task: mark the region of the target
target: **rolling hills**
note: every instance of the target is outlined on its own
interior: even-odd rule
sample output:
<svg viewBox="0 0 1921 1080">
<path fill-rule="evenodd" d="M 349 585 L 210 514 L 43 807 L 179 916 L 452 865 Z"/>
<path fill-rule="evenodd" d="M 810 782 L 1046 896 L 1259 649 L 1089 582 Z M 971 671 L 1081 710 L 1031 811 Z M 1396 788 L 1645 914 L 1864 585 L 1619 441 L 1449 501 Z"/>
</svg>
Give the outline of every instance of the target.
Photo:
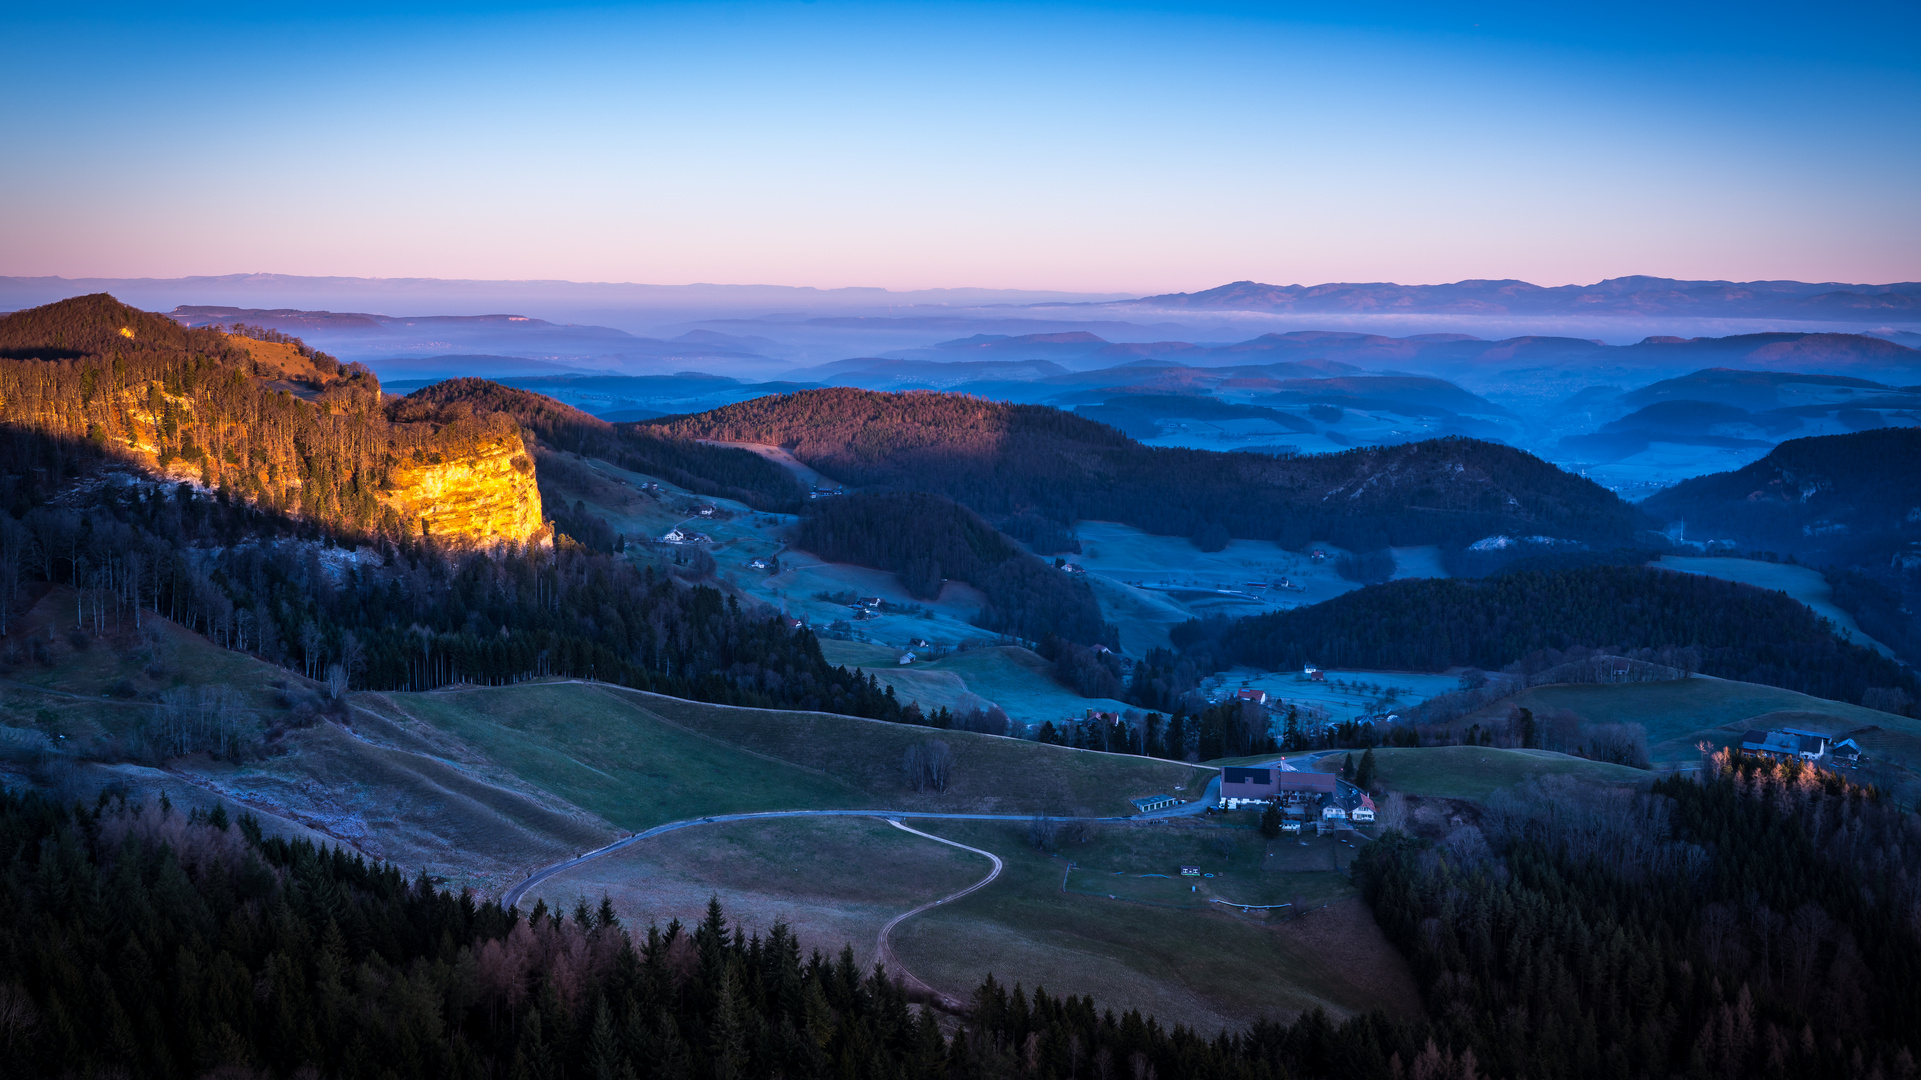
<svg viewBox="0 0 1921 1080">
<path fill-rule="evenodd" d="M 1105 425 L 1054 410 L 943 394 L 888 394 L 842 388 L 802 392 L 751 401 L 691 416 L 650 422 L 642 426 L 673 437 L 780 445 L 811 467 L 854 484 L 936 492 L 990 516 L 1034 512 L 1064 523 L 1085 518 L 1125 522 L 1162 535 L 1190 535 L 1211 524 L 1236 537 L 1272 539 L 1295 547 L 1316 536 L 1353 549 L 1438 543 L 1459 546 L 1501 532 L 1544 533 L 1602 545 L 1625 544 L 1644 523 L 1638 513 L 1602 488 L 1508 447 L 1459 439 L 1291 458 L 1145 447 Z"/>
</svg>

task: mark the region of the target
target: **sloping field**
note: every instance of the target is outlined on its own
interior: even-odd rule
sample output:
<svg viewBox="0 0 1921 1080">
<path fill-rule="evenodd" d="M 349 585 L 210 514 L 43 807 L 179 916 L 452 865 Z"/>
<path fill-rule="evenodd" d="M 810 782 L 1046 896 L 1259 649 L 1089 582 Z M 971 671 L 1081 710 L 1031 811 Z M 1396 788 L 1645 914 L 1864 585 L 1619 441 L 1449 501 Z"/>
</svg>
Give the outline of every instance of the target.
<svg viewBox="0 0 1921 1080">
<path fill-rule="evenodd" d="M 1651 758 L 1657 762 L 1685 762 L 1698 757 L 1697 744 L 1704 740 L 1717 748 L 1736 743 L 1749 727 L 1792 726 L 1854 737 L 1878 771 L 1867 778 L 1902 791 L 1917 791 L 1916 765 L 1921 763 L 1921 721 L 1772 687 L 1697 676 L 1686 680 L 1636 684 L 1578 684 L 1535 687 L 1490 707 L 1471 719 L 1505 714 L 1510 707 L 1521 706 L 1537 711 L 1564 707 L 1595 723 L 1641 723 L 1647 730 Z"/>
<path fill-rule="evenodd" d="M 704 814 L 859 806 L 866 792 L 823 771 L 762 758 L 682 725 L 666 722 L 625 696 L 592 684 L 556 682 L 383 696 L 394 710 L 452 735 L 497 762 L 509 763 L 518 777 L 597 815 L 623 831 L 636 831 L 665 822 Z"/>
<path fill-rule="evenodd" d="M 644 711 L 718 741 L 803 770 L 816 770 L 858 790 L 863 801 L 841 802 L 840 806 L 1019 814 L 1076 812 L 1105 817 L 1133 814 L 1129 798 L 1186 787 L 1193 792 L 1209 778 L 1206 769 L 1160 759 L 1082 751 L 960 731 L 942 731 L 820 713 L 728 708 L 603 687 L 594 692 L 636 699 L 629 708 Z M 947 742 L 957 758 L 952 783 L 945 793 L 911 792 L 901 778 L 900 763 L 908 746 L 931 738 Z"/>
<path fill-rule="evenodd" d="M 871 818 L 823 818 L 733 822 L 674 831 L 572 868 L 536 886 L 521 904 L 529 908 L 537 897 L 570 910 L 581 897 L 592 904 L 605 893 L 631 925 L 698 920 L 710 896 L 718 896 L 731 919 L 763 934 L 778 920 L 797 931 L 804 949 L 834 956 L 844 945 L 851 946 L 863 971 L 873 964 L 878 932 L 889 919 L 924 902 L 962 889 L 988 873 L 989 863 L 978 856 L 920 838 Z"/>
<path fill-rule="evenodd" d="M 1833 603 L 1831 587 L 1820 572 L 1808 567 L 1746 559 L 1718 557 L 1694 557 L 1667 555 L 1661 557 L 1653 566 L 1753 585 L 1761 588 L 1780 591 L 1808 606 L 1815 614 L 1832 622 L 1845 638 L 1874 649 L 1889 657 L 1895 655 L 1887 647 L 1861 630 L 1851 615 Z"/>
<path fill-rule="evenodd" d="M 862 668 L 894 688 L 904 700 L 920 700 L 924 709 L 988 702 L 997 704 L 1016 722 L 1033 725 L 1085 714 L 1088 709 L 1117 712 L 1133 708 L 1124 701 L 1104 698 L 1084 698 L 1054 681 L 1051 664 L 1033 651 L 1017 646 L 988 646 L 953 652 L 939 660 L 921 660 L 907 667 L 897 664 L 899 650 L 865 643 L 822 640 L 823 655 L 833 664 Z"/>
<path fill-rule="evenodd" d="M 931 823 L 925 830 L 994 852 L 1006 860 L 1006 870 L 994 885 L 904 923 L 894 934 L 895 951 L 916 974 L 944 992 L 964 996 L 986 975 L 1059 993 L 1088 994 L 1119 1011 L 1136 1007 L 1167 1024 L 1184 1023 L 1204 1033 L 1321 1006 L 1337 1017 L 1378 1008 L 1399 1016 L 1419 1015 L 1419 998 L 1407 969 L 1357 899 L 1338 899 L 1344 880 L 1329 870 L 1313 876 L 1333 882 L 1318 889 L 1326 908 L 1264 917 L 1215 904 L 1198 905 L 1149 892 L 1186 892 L 1176 879 L 1140 878 L 1140 872 L 1178 873 L 1178 864 L 1192 860 L 1218 875 L 1200 884 L 1226 896 L 1232 889 L 1310 895 L 1315 886 L 1263 881 L 1264 848 L 1257 842 L 1235 843 L 1227 856 L 1208 853 L 1210 835 L 1222 830 L 1196 827 L 1186 836 L 1179 827 L 1104 827 L 1088 845 L 1065 845 L 1058 858 L 1033 850 L 1018 829 L 983 823 Z M 1068 858 L 1091 867 L 1068 875 Z M 1115 881 L 1114 900 L 1095 886 Z"/>
<path fill-rule="evenodd" d="M 1416 748 L 1376 748 L 1377 775 L 1382 788 L 1411 795 L 1483 801 L 1495 791 L 1541 776 L 1569 776 L 1598 783 L 1635 784 L 1649 781 L 1655 775 L 1647 771 L 1545 751 L 1462 746 Z M 1338 772 L 1339 757 L 1323 762 Z"/>
<path fill-rule="evenodd" d="M 65 588 L 50 590 L 13 625 L 14 643 L 38 636 L 47 661 L 17 667 L 0 688 L 0 706 L 8 726 L 42 733 L 56 752 L 52 759 L 0 761 L 18 776 L 56 784 L 70 797 L 89 798 L 104 787 L 155 800 L 163 793 L 182 808 L 224 806 L 231 812 L 252 811 L 271 830 L 350 844 L 373 858 L 391 860 L 411 871 L 423 868 L 453 884 L 492 889 L 516 879 L 528 867 L 604 843 L 617 834 L 606 822 L 518 778 L 512 770 L 431 727 L 359 711 L 344 724 L 311 711 L 319 697 L 299 675 L 226 649 L 148 612 L 137 632 L 130 618 L 78 646 L 71 637 L 73 593 Z M 268 734 L 263 744 L 236 762 L 197 754 L 160 761 L 149 742 L 156 695 L 165 690 L 223 686 L 238 692 L 249 726 Z"/>
</svg>

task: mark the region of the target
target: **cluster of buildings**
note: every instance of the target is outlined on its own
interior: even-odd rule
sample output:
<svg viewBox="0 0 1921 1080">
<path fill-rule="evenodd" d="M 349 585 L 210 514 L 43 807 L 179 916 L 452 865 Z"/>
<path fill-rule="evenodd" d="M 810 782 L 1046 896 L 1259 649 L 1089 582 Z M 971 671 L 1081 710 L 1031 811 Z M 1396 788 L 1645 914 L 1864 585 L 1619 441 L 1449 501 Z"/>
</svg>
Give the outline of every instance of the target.
<svg viewBox="0 0 1921 1080">
<path fill-rule="evenodd" d="M 1278 765 L 1222 768 L 1219 795 L 1221 808 L 1229 810 L 1264 807 L 1271 804 L 1280 807 L 1286 819 L 1282 827 L 1289 832 L 1298 832 L 1302 823 L 1312 817 L 1324 822 L 1372 822 L 1375 817 L 1375 807 L 1370 796 L 1332 774 L 1301 771 Z"/>
<path fill-rule="evenodd" d="M 1857 768 L 1862 760 L 1861 749 L 1851 737 L 1836 741 L 1831 734 L 1792 728 L 1769 730 L 1751 729 L 1743 735 L 1739 747 L 1743 752 L 1777 760 L 1798 760 L 1839 768 Z"/>
</svg>

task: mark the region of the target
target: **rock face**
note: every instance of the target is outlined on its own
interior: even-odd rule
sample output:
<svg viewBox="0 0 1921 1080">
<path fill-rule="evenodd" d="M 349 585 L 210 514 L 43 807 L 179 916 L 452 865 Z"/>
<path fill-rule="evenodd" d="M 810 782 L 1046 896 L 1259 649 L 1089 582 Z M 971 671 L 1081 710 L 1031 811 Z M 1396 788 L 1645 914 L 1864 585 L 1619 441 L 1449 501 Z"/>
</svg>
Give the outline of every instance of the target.
<svg viewBox="0 0 1921 1080">
<path fill-rule="evenodd" d="M 381 502 L 395 511 L 404 521 L 417 522 L 421 534 L 447 542 L 488 544 L 506 541 L 525 543 L 543 536 L 543 515 L 532 456 L 517 432 L 458 457 L 393 468 L 389 475 L 390 490 L 381 493 Z"/>
</svg>

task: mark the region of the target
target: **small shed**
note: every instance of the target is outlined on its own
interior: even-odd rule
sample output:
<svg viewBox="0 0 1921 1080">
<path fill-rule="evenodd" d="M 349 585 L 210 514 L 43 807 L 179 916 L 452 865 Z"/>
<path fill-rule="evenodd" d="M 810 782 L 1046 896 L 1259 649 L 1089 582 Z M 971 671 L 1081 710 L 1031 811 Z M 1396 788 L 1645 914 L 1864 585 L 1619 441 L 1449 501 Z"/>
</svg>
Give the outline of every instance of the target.
<svg viewBox="0 0 1921 1080">
<path fill-rule="evenodd" d="M 914 652 L 910 651 L 905 651 L 900 654 L 897 660 L 898 665 L 904 666 L 913 664 L 917 658 Z"/>
</svg>

